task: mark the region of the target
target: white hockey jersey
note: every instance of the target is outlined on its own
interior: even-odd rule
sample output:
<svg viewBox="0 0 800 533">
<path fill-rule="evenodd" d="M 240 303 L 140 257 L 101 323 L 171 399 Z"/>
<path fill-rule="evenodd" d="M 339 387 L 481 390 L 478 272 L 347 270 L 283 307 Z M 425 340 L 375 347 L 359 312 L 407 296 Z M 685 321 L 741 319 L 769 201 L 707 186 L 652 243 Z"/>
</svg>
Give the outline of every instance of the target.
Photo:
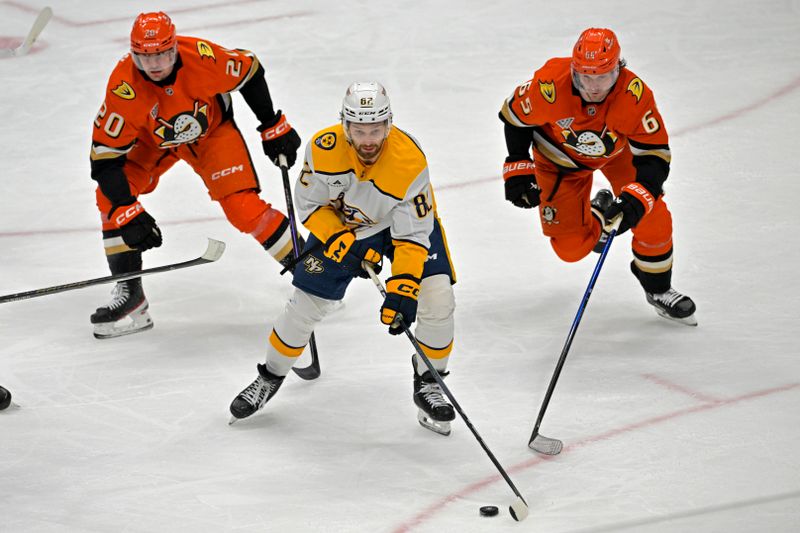
<svg viewBox="0 0 800 533">
<path fill-rule="evenodd" d="M 416 141 L 407 133 L 392 126 L 378 159 L 373 165 L 365 166 L 345 137 L 342 124 L 338 124 L 318 132 L 307 145 L 304 166 L 295 186 L 295 202 L 299 217 L 308 230 L 323 242 L 334 234 L 346 229 L 354 230 L 358 239 L 369 237 L 389 228 L 395 249 L 392 271 L 393 275 L 410 274 L 419 279 L 430 245 L 429 236 L 433 228 L 435 205 L 425 156 Z"/>
</svg>

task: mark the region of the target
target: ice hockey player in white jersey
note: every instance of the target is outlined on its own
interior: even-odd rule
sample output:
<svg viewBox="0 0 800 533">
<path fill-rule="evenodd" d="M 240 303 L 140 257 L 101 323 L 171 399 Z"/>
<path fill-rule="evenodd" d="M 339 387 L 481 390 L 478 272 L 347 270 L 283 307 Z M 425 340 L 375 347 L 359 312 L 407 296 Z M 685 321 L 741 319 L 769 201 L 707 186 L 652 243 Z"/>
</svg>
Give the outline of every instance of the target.
<svg viewBox="0 0 800 533">
<path fill-rule="evenodd" d="M 234 399 L 230 407 L 233 421 L 248 417 L 261 408 L 277 391 L 308 343 L 314 328 L 342 299 L 349 284 L 356 277 L 367 277 L 362 260 L 380 266 L 383 256 L 391 261 L 391 275 L 386 282 L 387 295 L 380 309 L 380 318 L 394 336 L 404 330 L 395 320 L 400 314 L 407 326 L 417 321 L 414 333 L 425 353 L 439 373 L 444 377 L 453 343 L 455 302 L 452 286 L 455 282 L 455 275 L 441 222 L 438 217 L 425 156 L 415 139 L 392 124 L 392 111 L 385 89 L 376 82 L 356 82 L 348 88 L 341 108 L 341 122 L 317 132 L 307 146 L 304 166 L 294 188 L 297 213 L 310 234 L 300 261 L 294 268 L 293 283 L 295 290 L 282 314 L 276 319 L 270 336 L 266 363 L 258 365 L 258 377 Z M 413 400 L 419 408 L 418 419 L 423 426 L 443 435 L 449 434 L 454 410 L 417 354 L 412 357 L 414 372 Z"/>
</svg>

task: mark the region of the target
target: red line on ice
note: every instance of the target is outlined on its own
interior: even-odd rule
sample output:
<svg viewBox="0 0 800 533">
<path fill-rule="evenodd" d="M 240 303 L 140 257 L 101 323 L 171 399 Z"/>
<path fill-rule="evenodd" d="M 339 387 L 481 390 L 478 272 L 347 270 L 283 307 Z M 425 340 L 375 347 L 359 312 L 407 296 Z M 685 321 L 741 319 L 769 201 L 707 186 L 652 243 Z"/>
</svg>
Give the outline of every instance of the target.
<svg viewBox="0 0 800 533">
<path fill-rule="evenodd" d="M 596 435 L 587 437 L 573 444 L 567 445 L 563 448 L 561 455 L 587 446 L 647 427 L 674 420 L 683 416 L 712 410 L 789 391 L 800 388 L 800 383 L 792 383 L 781 386 L 747 393 L 730 399 L 720 400 L 660 415 L 618 427 Z M 425 508 L 408 520 L 393 528 L 393 533 L 401 533 L 408 532 L 433 518 L 448 504 L 473 494 L 496 483 L 505 483 L 502 477 L 498 474 L 483 479 L 471 484 L 452 494 L 444 497 Z M 531 468 L 546 461 L 555 460 L 555 457 L 536 455 L 530 459 L 514 465 L 506 470 L 511 475 Z M 502 489 L 508 492 L 508 501 L 512 500 L 513 494 L 504 485 Z"/>
</svg>

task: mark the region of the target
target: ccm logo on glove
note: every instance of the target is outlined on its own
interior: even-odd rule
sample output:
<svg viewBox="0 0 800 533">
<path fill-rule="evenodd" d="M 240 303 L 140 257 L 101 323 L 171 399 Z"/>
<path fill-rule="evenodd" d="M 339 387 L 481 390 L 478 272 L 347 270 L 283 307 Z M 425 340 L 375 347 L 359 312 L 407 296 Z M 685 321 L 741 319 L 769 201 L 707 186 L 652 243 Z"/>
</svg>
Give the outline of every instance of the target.
<svg viewBox="0 0 800 533">
<path fill-rule="evenodd" d="M 129 206 L 123 211 L 117 215 L 114 221 L 120 227 L 125 225 L 129 222 L 139 214 L 144 211 L 143 207 L 138 201 L 133 204 Z"/>
</svg>

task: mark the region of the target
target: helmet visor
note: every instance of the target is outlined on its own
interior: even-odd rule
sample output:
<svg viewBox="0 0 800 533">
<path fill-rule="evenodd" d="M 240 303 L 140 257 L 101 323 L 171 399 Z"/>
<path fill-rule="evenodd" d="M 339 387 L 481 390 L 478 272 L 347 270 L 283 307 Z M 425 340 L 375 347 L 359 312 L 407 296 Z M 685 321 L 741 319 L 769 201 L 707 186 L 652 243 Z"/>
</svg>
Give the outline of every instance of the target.
<svg viewBox="0 0 800 533">
<path fill-rule="evenodd" d="M 144 54 L 131 51 L 131 55 L 137 68 L 146 72 L 155 71 L 164 71 L 169 70 L 174 66 L 177 55 L 177 51 L 175 45 L 173 47 L 162 52 L 150 54 Z"/>
<path fill-rule="evenodd" d="M 573 83 L 585 100 L 592 102 L 597 102 L 603 100 L 611 90 L 619 77 L 619 66 L 608 72 L 601 74 L 585 74 L 572 70 Z"/>
</svg>

